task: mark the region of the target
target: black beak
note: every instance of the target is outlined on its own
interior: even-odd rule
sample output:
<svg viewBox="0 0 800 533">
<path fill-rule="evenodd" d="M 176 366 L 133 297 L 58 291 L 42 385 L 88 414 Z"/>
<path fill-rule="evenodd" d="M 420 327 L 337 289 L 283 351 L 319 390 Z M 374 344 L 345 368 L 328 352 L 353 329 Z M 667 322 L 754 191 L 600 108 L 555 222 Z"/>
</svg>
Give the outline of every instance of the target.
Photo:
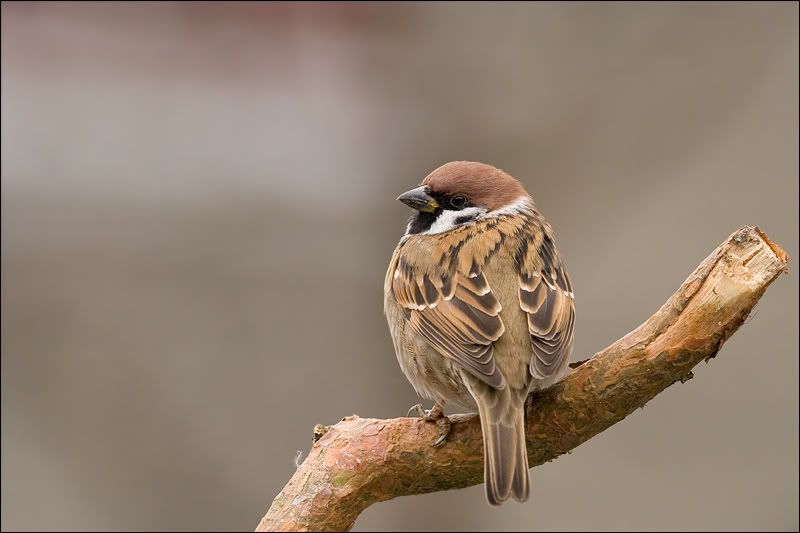
<svg viewBox="0 0 800 533">
<path fill-rule="evenodd" d="M 440 207 L 439 203 L 429 194 L 429 189 L 424 185 L 401 194 L 397 199 L 412 208 L 419 211 L 431 213 Z"/>
</svg>

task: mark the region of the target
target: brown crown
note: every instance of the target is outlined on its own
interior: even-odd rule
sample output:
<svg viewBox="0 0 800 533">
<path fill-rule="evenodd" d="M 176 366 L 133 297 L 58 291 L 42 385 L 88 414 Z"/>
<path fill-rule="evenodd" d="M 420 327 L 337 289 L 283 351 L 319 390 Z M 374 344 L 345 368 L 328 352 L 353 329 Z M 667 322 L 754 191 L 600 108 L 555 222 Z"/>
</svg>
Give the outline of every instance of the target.
<svg viewBox="0 0 800 533">
<path fill-rule="evenodd" d="M 423 180 L 422 185 L 428 186 L 432 191 L 442 194 L 461 194 L 467 197 L 474 205 L 484 207 L 491 211 L 504 207 L 527 193 L 520 183 L 514 178 L 502 170 L 490 165 L 476 162 L 460 161 L 455 161 L 444 164 L 432 172 Z"/>
</svg>

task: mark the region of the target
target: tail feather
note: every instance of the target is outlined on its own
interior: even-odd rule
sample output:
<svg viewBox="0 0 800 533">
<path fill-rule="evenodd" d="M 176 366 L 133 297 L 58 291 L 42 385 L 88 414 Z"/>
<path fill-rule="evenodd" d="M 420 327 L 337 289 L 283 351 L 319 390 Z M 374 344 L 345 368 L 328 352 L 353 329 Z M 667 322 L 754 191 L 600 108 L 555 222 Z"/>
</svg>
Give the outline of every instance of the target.
<svg viewBox="0 0 800 533">
<path fill-rule="evenodd" d="M 478 401 L 484 444 L 484 475 L 487 499 L 491 505 L 500 505 L 510 497 L 521 503 L 529 498 L 530 487 L 524 421 L 524 411 L 523 406 L 510 405 L 505 402 L 498 402 L 491 406 Z"/>
<path fill-rule="evenodd" d="M 530 493 L 529 465 L 528 463 L 524 414 L 524 409 L 520 409 L 520 414 L 516 426 L 516 468 L 512 485 L 512 497 L 519 502 L 524 502 L 528 500 Z"/>
</svg>

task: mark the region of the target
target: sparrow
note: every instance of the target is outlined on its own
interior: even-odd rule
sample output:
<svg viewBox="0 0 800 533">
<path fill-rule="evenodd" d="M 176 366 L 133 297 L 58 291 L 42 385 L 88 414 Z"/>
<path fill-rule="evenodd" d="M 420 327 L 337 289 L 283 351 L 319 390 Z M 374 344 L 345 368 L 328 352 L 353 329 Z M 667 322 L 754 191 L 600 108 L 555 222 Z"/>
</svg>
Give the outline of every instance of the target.
<svg viewBox="0 0 800 533">
<path fill-rule="evenodd" d="M 484 447 L 484 476 L 486 496 L 490 505 L 500 505 L 510 497 L 521 502 L 528 500 L 530 490 L 525 427 L 525 402 L 530 392 L 547 387 L 562 377 L 572 351 L 575 309 L 573 288 L 556 247 L 553 231 L 519 181 L 496 167 L 478 162 L 455 161 L 443 165 L 426 176 L 420 186 L 398 196 L 398 200 L 416 210 L 392 255 L 384 283 L 384 309 L 399 365 L 419 396 L 435 402 L 433 408 L 425 412 L 419 405 L 412 409 L 425 419 L 439 423 L 439 435 L 434 445 L 444 444 L 450 424 L 443 411 L 445 404 L 456 405 L 479 413 Z"/>
</svg>

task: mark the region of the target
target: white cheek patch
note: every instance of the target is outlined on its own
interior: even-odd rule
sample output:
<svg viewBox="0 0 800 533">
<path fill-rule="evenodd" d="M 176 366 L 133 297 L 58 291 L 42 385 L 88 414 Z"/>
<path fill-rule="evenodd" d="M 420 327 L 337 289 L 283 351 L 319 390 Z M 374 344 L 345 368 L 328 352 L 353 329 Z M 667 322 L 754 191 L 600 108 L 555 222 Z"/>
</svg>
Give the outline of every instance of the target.
<svg viewBox="0 0 800 533">
<path fill-rule="evenodd" d="M 523 195 L 506 205 L 493 211 L 489 211 L 482 207 L 469 207 L 458 211 L 452 210 L 443 210 L 427 230 L 417 233 L 423 235 L 431 235 L 438 234 L 479 221 L 517 213 L 529 210 L 533 205 L 531 200 L 527 195 Z M 407 225 L 405 237 L 409 235 L 414 222 L 413 220 Z"/>
<path fill-rule="evenodd" d="M 491 212 L 487 213 L 487 216 L 498 216 L 517 213 L 529 209 L 532 205 L 529 196 L 521 196 L 509 204 Z"/>
<path fill-rule="evenodd" d="M 426 234 L 436 234 L 445 232 L 457 227 L 475 220 L 485 213 L 485 209 L 474 207 L 470 207 L 458 211 L 448 210 L 443 210 L 436 219 L 429 229 L 422 233 Z M 472 217 L 469 221 L 459 224 L 456 223 L 457 220 L 465 217 Z"/>
</svg>

